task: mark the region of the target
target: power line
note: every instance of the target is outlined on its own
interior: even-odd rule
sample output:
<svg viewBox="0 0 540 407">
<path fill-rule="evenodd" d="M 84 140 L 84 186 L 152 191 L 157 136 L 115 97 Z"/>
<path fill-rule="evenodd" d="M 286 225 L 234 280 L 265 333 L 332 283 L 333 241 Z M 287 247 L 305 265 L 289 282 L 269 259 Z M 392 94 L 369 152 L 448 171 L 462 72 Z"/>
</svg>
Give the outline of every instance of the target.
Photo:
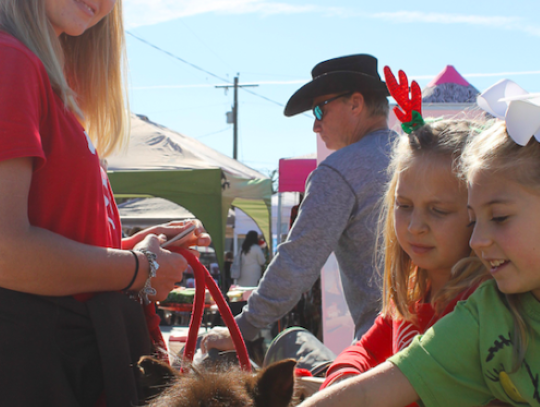
<svg viewBox="0 0 540 407">
<path fill-rule="evenodd" d="M 281 107 L 285 106 L 281 103 L 275 101 L 264 96 L 258 94 L 252 91 L 245 89 L 243 89 L 244 91 L 253 95 L 258 96 L 258 97 L 275 104 Z"/>
<path fill-rule="evenodd" d="M 180 23 L 184 25 L 192 34 L 195 38 L 196 38 L 213 54 L 222 62 L 230 68 L 229 64 L 224 60 L 211 48 L 199 37 L 197 35 L 186 23 L 184 18 L 180 19 L 179 18 Z"/>
<path fill-rule="evenodd" d="M 196 69 L 214 77 L 223 81 L 230 83 L 230 81 L 226 79 L 224 79 L 208 71 L 177 56 L 141 38 L 135 35 L 128 31 L 125 32 L 140 41 L 155 49 L 168 55 L 173 58 L 178 60 Z"/>
<path fill-rule="evenodd" d="M 183 112 L 189 110 L 193 110 L 211 107 L 228 105 L 228 102 L 224 102 L 222 103 L 212 104 L 193 106 L 183 106 L 177 107 L 173 109 L 164 109 L 152 111 L 147 111 L 146 114 L 149 115 L 158 113 L 173 112 Z"/>
<path fill-rule="evenodd" d="M 230 129 L 230 126 L 229 126 L 225 128 L 211 133 L 206 134 L 201 136 L 195 137 L 195 139 L 200 139 L 209 136 L 224 132 L 225 131 Z"/>
<path fill-rule="evenodd" d="M 197 70 L 198 70 L 227 83 L 232 84 L 230 80 L 222 78 L 215 74 L 206 70 L 171 53 L 135 35 L 128 31 L 126 33 L 138 40 L 157 50 L 166 54 L 171 57 L 180 61 L 192 67 Z M 251 91 L 244 89 L 243 90 L 253 95 L 263 99 L 281 107 L 285 106 L 283 104 L 261 95 Z"/>
</svg>

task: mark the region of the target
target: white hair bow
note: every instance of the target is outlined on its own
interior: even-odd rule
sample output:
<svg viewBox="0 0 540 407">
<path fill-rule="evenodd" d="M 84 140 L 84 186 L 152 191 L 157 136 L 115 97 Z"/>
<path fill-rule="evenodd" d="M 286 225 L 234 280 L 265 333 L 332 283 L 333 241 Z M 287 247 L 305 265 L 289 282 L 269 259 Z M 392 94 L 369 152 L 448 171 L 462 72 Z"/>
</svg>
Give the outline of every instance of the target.
<svg viewBox="0 0 540 407">
<path fill-rule="evenodd" d="M 506 79 L 498 82 L 490 87 L 477 97 L 477 104 L 484 110 L 496 117 L 505 120 L 508 134 L 516 143 L 522 146 L 526 145 L 533 135 L 537 141 L 540 141 L 540 94 L 530 94 L 512 81 Z"/>
</svg>

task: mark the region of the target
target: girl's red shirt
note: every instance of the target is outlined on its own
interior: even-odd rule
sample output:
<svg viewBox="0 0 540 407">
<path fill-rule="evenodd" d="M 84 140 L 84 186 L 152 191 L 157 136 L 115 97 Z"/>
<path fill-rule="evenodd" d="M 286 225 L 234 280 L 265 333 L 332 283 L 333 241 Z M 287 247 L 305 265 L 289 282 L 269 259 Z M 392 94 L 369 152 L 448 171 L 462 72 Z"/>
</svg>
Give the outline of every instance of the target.
<svg viewBox="0 0 540 407">
<path fill-rule="evenodd" d="M 416 324 L 401 320 L 397 320 L 379 315 L 370 329 L 357 343 L 347 348 L 339 355 L 328 369 L 325 381 L 321 387 L 323 389 L 339 376 L 352 374 L 358 375 L 384 362 L 388 358 L 408 346 L 416 335 L 422 334 L 436 322 L 454 309 L 458 301 L 466 300 L 476 289 L 476 285 L 457 295 L 446 307 L 441 314 L 437 315 L 431 304 L 420 301 L 416 304 L 417 316 Z"/>
</svg>

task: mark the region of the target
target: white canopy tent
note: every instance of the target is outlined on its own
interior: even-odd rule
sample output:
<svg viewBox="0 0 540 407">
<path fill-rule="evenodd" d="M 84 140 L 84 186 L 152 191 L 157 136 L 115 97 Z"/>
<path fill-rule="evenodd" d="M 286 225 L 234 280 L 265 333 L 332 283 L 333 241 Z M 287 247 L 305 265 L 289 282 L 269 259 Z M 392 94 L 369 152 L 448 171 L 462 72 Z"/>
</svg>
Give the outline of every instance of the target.
<svg viewBox="0 0 540 407">
<path fill-rule="evenodd" d="M 127 197 L 148 196 L 165 198 L 185 208 L 202 221 L 206 229 L 212 237 L 219 263 L 222 264 L 223 259 L 226 219 L 231 206 L 240 208 L 255 220 L 267 241 L 271 244 L 270 229 L 272 182 L 268 177 L 248 167 L 237 161 L 214 150 L 194 139 L 166 128 L 150 121 L 147 117 L 132 115 L 130 143 L 125 152 L 117 154 L 108 158 L 108 169 L 112 187 L 116 197 Z"/>
</svg>

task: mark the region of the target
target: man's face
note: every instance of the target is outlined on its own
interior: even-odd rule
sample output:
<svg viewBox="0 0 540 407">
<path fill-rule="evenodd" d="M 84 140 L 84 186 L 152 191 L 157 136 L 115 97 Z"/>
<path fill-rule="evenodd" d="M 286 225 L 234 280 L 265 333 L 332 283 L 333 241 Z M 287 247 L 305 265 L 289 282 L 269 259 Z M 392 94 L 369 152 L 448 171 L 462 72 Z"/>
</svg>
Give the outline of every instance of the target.
<svg viewBox="0 0 540 407">
<path fill-rule="evenodd" d="M 350 96 L 339 97 L 326 104 L 323 103 L 344 93 L 338 93 L 323 95 L 315 98 L 313 106 L 320 105 L 323 115 L 321 120 L 315 119 L 313 129 L 314 132 L 320 135 L 321 139 L 325 142 L 327 148 L 333 150 L 337 150 L 351 144 L 351 140 L 353 119 L 352 110 L 349 102 Z"/>
</svg>

